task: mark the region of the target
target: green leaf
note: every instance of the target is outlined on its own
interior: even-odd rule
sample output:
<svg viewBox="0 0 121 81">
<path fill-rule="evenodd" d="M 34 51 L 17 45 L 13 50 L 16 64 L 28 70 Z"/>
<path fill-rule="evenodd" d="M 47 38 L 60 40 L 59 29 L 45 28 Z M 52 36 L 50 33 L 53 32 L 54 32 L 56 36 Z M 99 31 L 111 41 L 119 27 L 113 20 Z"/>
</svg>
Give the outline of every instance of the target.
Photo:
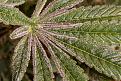
<svg viewBox="0 0 121 81">
<path fill-rule="evenodd" d="M 119 6 L 115 6 L 111 5 L 109 6 L 106 5 L 102 6 L 97 6 L 91 7 L 93 6 L 86 7 L 80 6 L 82 7 L 73 10 L 69 12 L 58 16 L 58 15 L 54 17 L 51 19 L 52 21 L 61 22 L 80 22 L 91 21 L 100 20 L 115 19 L 120 19 L 121 17 L 121 7 Z"/>
<path fill-rule="evenodd" d="M 41 55 L 40 49 L 38 49 L 38 48 L 35 41 L 36 41 L 33 37 L 32 48 L 32 53 L 33 63 L 33 67 L 34 79 L 32 80 L 37 81 L 45 81 L 44 78 L 44 74 L 43 69 L 42 62 L 40 58 L 40 53 Z"/>
<path fill-rule="evenodd" d="M 120 30 L 121 32 L 121 28 L 120 21 L 118 20 L 104 20 L 100 21 L 96 20 L 94 21 L 90 21 L 83 23 L 83 25 L 75 28 L 65 29 L 57 29 L 49 30 L 54 34 L 50 34 L 52 35 L 56 38 L 57 38 L 60 43 L 64 44 L 65 45 L 60 47 L 66 47 L 66 49 L 70 49 L 74 54 L 78 54 L 77 55 L 73 55 L 81 61 L 81 62 L 85 62 L 88 66 L 93 67 L 98 71 L 101 73 L 103 73 L 110 77 L 112 77 L 117 80 L 120 80 L 121 78 L 121 67 L 120 62 L 121 62 L 120 58 L 121 58 L 120 50 L 120 46 L 118 46 L 119 48 L 118 50 L 116 49 L 117 45 L 120 45 L 121 35 Z M 82 57 L 81 58 L 81 59 L 78 58 Z M 59 44 L 58 46 L 60 46 Z"/>
<path fill-rule="evenodd" d="M 48 0 L 38 0 L 36 7 L 33 13 L 32 17 L 38 17 L 41 12 L 43 9 L 47 1 Z"/>
<path fill-rule="evenodd" d="M 120 52 L 112 50 L 111 48 L 112 44 L 111 46 L 107 44 L 106 45 L 102 44 L 103 45 L 99 44 L 91 44 L 90 41 L 83 40 L 79 39 L 75 40 L 71 38 L 57 37 L 56 37 L 61 44 L 64 44 L 64 46 L 63 46 L 58 43 L 56 43 L 57 45 L 62 47 L 66 47 L 66 49 L 64 48 L 60 48 L 64 50 L 64 49 L 66 50 L 67 49 L 71 51 L 75 54 L 77 55 L 75 56 L 79 61 L 84 62 L 89 66 L 92 67 L 94 67 L 98 72 L 103 73 L 110 77 L 112 77 L 117 80 L 120 80 L 121 79 L 120 75 L 121 77 L 121 67 L 120 62 L 121 62 L 120 58 L 121 58 Z"/>
<path fill-rule="evenodd" d="M 88 67 L 85 67 L 87 71 L 86 72 L 88 73 L 88 77 L 89 76 L 91 81 L 115 81 L 113 79 L 99 73 L 95 71 Z"/>
<path fill-rule="evenodd" d="M 73 53 L 69 55 L 71 55 L 77 58 L 79 61 L 84 62 L 89 66 L 94 68 L 101 73 L 102 73 L 117 80 L 120 80 L 121 78 L 121 67 L 120 62 L 121 62 L 120 58 L 121 56 L 119 51 L 116 51 L 114 46 L 118 43 L 119 45 L 121 40 L 120 35 L 121 35 L 120 30 L 121 30 L 120 25 L 120 13 L 121 15 L 120 10 L 121 12 L 120 6 L 97 6 L 93 7 L 81 7 L 68 12 L 61 15 L 58 15 L 58 14 L 52 17 L 51 17 L 53 22 L 58 22 L 62 23 L 63 22 L 70 23 L 74 24 L 73 23 L 77 24 L 78 27 L 70 28 L 66 26 L 67 28 L 62 27 L 64 26 L 64 24 L 59 28 L 60 25 L 58 24 L 51 24 L 49 30 L 52 33 L 48 33 L 50 34 L 56 38 L 57 38 L 59 42 L 55 44 L 59 45 L 57 46 L 69 53 Z M 61 46 L 61 45 L 58 43 L 65 44 Z M 55 39 L 50 40 L 54 42 Z M 71 52 L 67 51 L 70 49 Z M 82 27 L 81 24 L 81 23 L 83 23 Z M 48 16 L 48 20 L 49 22 L 49 18 Z M 78 23 L 80 23 L 80 27 L 79 25 Z"/>
<path fill-rule="evenodd" d="M 64 13 L 68 11 L 68 10 L 72 8 L 76 5 L 82 2 L 84 0 L 58 0 L 51 2 L 43 11 L 40 15 L 40 17 L 42 20 L 45 16 L 47 20 L 49 18 L 53 16 L 51 15 L 58 14 L 56 13 L 61 14 L 63 12 Z"/>
<path fill-rule="evenodd" d="M 65 77 L 62 77 L 66 79 L 63 81 L 88 81 L 88 78 L 84 72 L 84 71 L 81 67 L 77 66 L 75 61 L 73 60 L 59 48 L 57 46 L 53 45 L 52 47 L 51 45 L 52 49 L 59 60 L 60 62 L 60 64 L 65 72 L 66 76 L 65 74 Z"/>
<path fill-rule="evenodd" d="M 54 76 L 50 62 L 50 61 L 47 56 L 45 50 L 42 46 L 43 45 L 39 42 L 38 38 L 35 38 L 33 44 L 32 48 L 33 52 L 32 50 L 33 54 L 32 53 L 33 61 L 33 67 L 34 77 L 34 81 L 53 81 Z"/>
<path fill-rule="evenodd" d="M 12 81 L 21 81 L 24 75 L 24 73 L 25 73 L 29 63 L 31 50 L 31 40 L 28 40 L 28 37 L 26 36 L 22 38 L 16 47 L 12 58 L 12 65 L 11 63 L 12 68 L 11 66 L 12 72 Z"/>
<path fill-rule="evenodd" d="M 82 39 L 80 40 L 90 41 L 90 43 L 97 44 L 108 44 L 106 43 L 110 44 L 115 43 L 120 43 L 121 37 L 120 38 L 121 34 L 120 32 L 121 30 L 121 24 L 119 22 L 121 21 L 109 20 L 111 21 L 106 20 L 104 21 L 99 21 L 89 22 L 91 21 L 83 23 L 83 25 L 81 26 L 76 27 L 69 29 L 59 29 L 59 28 L 55 30 L 54 29 L 52 30 L 48 30 L 59 35 L 61 36 L 59 37 L 63 37 L 65 36 L 66 38 L 66 35 L 71 38 L 72 37 L 76 39 Z"/>
<path fill-rule="evenodd" d="M 58 1 L 53 1 L 54 4 L 49 8 L 48 13 L 51 13 L 61 8 L 74 3 L 75 2 L 80 1 L 78 0 L 56 0 Z"/>
<path fill-rule="evenodd" d="M 22 25 L 23 27 L 17 29 L 9 36 L 14 39 L 17 38 L 24 36 L 17 46 L 14 54 L 12 59 L 12 63 L 13 81 L 21 81 L 22 78 L 27 68 L 30 57 L 32 51 L 33 65 L 34 81 L 53 81 L 54 79 L 59 77 L 54 77 L 54 71 L 56 67 L 58 74 L 60 77 L 59 81 L 86 81 L 89 79 L 88 78 L 85 74 L 82 68 L 77 65 L 75 59 L 82 63 L 83 62 L 91 68 L 95 68 L 97 71 L 115 79 L 116 80 L 121 80 L 121 59 L 120 48 L 121 32 L 120 34 L 121 29 L 120 24 L 121 26 L 121 20 L 120 22 L 121 14 L 121 7 L 119 6 L 97 6 L 81 7 L 77 8 L 75 7 L 76 5 L 81 3 L 83 1 L 81 0 L 55 0 L 51 3 L 44 9 L 43 9 L 46 4 L 46 0 L 39 0 L 43 2 L 41 6 L 38 4 L 35 11 L 33 16 L 37 18 L 40 13 L 40 20 L 37 22 L 41 25 L 38 25 L 32 20 L 27 17 L 17 9 L 16 8 L 8 7 L 4 7 L 4 5 L 1 5 L 0 12 L 0 21 L 1 21 L 6 24 L 17 25 Z M 3 4 L 8 2 L 4 1 L 1 1 Z M 12 3 L 16 3 L 19 4 L 19 2 L 16 2 L 12 1 Z M 53 68 L 52 65 L 56 65 Z M 30 33 L 33 35 L 29 36 Z M 32 30 L 31 32 L 27 31 Z M 30 28 L 29 30 L 27 29 Z"/>
<path fill-rule="evenodd" d="M 6 7 L 2 7 L 1 5 L 0 10 L 0 19 L 3 23 L 13 25 L 25 25 L 30 26 L 31 25 L 35 25 L 35 24 L 32 20 L 27 17 L 20 11 L 16 8 L 12 8 L 8 7 L 10 8 Z"/>
<path fill-rule="evenodd" d="M 25 1 L 26 0 L 0 0 L 0 5 L 9 6 L 13 7 L 16 6 L 23 4 Z M 1 4 L 1 2 L 2 2 L 2 3 Z"/>
<path fill-rule="evenodd" d="M 9 0 L 0 0 L 0 4 L 3 4 L 7 2 Z"/>
</svg>

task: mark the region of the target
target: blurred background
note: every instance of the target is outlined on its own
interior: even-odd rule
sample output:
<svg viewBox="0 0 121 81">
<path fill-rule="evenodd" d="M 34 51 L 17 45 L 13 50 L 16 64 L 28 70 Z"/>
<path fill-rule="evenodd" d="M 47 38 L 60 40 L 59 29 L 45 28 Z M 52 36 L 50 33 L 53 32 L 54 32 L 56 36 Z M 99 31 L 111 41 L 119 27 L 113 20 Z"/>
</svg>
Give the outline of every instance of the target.
<svg viewBox="0 0 121 81">
<path fill-rule="evenodd" d="M 9 37 L 10 33 L 19 26 L 13 26 L 9 25 L 9 26 L 2 23 L 0 23 L 0 81 L 11 81 L 11 77 L 10 66 L 11 61 L 10 60 L 13 53 L 14 49 L 16 45 L 19 40 L 20 39 L 15 40 L 11 40 Z M 79 64 L 80 66 L 84 68 L 85 71 L 90 78 L 90 81 L 115 81 L 113 80 L 111 79 L 113 78 L 109 78 L 104 75 L 99 73 L 93 69 L 91 69 L 84 64 L 82 65 L 83 64 Z M 117 5 L 121 5 L 121 0 L 83 0 L 85 1 L 78 6 L 86 6 L 93 5 L 91 6 L 100 5 L 112 5 L 110 4 Z M 36 3 L 37 0 L 26 0 L 26 3 L 22 4 L 24 5 L 18 6 L 17 6 L 22 12 L 26 14 L 26 16 L 30 17 L 35 7 Z M 33 77 L 31 61 L 30 62 L 30 63 L 26 73 L 22 81 L 32 81 Z M 49 1 L 51 0 L 47 0 Z"/>
</svg>

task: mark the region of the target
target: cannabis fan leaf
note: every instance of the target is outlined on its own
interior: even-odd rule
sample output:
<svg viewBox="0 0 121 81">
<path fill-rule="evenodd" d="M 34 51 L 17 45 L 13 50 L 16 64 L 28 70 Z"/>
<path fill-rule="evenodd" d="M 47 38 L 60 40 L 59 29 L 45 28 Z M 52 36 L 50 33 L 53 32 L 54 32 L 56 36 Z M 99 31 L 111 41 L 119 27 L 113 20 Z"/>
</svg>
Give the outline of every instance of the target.
<svg viewBox="0 0 121 81">
<path fill-rule="evenodd" d="M 96 70 L 100 73 L 104 74 L 109 77 L 111 77 L 116 80 L 121 80 L 121 52 L 120 48 L 121 34 L 121 7 L 112 5 L 113 6 L 97 6 L 91 7 L 93 6 L 86 7 L 82 6 L 78 7 L 76 6 L 82 2 L 82 0 L 54 0 L 51 2 L 46 6 L 47 0 L 38 0 L 37 4 L 31 18 L 26 17 L 25 15 L 16 8 L 13 6 L 17 5 L 24 4 L 24 0 L 1 0 L 0 9 L 0 18 L 1 22 L 6 23 L 4 24 L 19 25 L 22 27 L 16 28 L 10 36 L 11 39 L 22 38 L 19 42 L 15 49 L 13 54 L 11 67 L 12 71 L 12 81 L 21 81 L 28 66 L 29 60 L 30 60 L 30 56 L 32 57 L 33 71 L 34 76 L 33 80 L 36 81 L 87 81 L 89 80 L 87 75 L 85 74 L 83 69 L 79 66 L 78 66 L 76 61 L 79 61 L 80 63 L 84 63 L 90 67 L 90 68 L 94 68 Z M 77 60 L 75 60 L 71 58 L 75 58 Z M 59 76 L 55 76 L 56 73 Z"/>
</svg>

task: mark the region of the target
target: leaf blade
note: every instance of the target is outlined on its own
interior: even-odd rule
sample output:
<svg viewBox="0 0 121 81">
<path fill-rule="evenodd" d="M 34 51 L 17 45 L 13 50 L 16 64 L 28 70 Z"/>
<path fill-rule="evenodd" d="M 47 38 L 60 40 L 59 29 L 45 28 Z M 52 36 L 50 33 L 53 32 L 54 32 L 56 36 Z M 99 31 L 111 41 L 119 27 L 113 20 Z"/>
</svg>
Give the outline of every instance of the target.
<svg viewBox="0 0 121 81">
<path fill-rule="evenodd" d="M 75 28 L 65 29 L 52 29 L 50 32 L 54 34 L 50 34 L 53 36 L 61 43 L 64 44 L 64 47 L 73 51 L 73 53 L 78 54 L 76 55 L 71 55 L 75 57 L 79 60 L 79 61 L 84 62 L 89 66 L 92 68 L 93 67 L 99 72 L 104 74 L 110 77 L 112 77 L 117 80 L 119 80 L 121 79 L 120 74 L 121 76 L 121 68 L 120 64 L 121 58 L 120 60 L 121 55 L 120 54 L 120 49 L 119 51 L 117 50 L 116 52 L 115 48 L 116 47 L 112 48 L 113 44 L 116 45 L 120 44 L 120 23 L 114 20 L 110 21 L 95 21 L 91 22 L 89 21 L 88 23 L 86 22 L 81 26 Z M 57 45 L 60 46 L 59 43 L 56 42 Z M 81 59 L 81 60 L 77 58 L 80 57 Z M 64 48 L 62 47 L 61 47 L 62 49 Z M 104 36 L 106 37 L 101 37 Z M 67 52 L 69 53 L 68 50 Z M 54 32 L 52 31 L 54 30 Z M 110 36 L 110 40 L 109 38 Z M 55 34 L 57 35 L 54 35 Z"/>
<path fill-rule="evenodd" d="M 79 8 L 75 9 L 74 10 L 62 15 L 56 16 L 55 18 L 53 17 L 52 21 L 61 22 L 81 22 L 92 21 L 103 20 L 116 19 L 120 19 L 121 15 L 120 10 L 121 12 L 121 10 L 120 6 L 116 6 L 112 5 L 108 6 L 104 5 L 105 6 L 96 6 L 92 7 L 92 6 L 87 7 L 83 7 L 83 6 Z"/>
<path fill-rule="evenodd" d="M 105 52 L 106 49 L 104 48 L 105 49 L 97 47 L 94 46 L 93 48 L 93 45 L 89 45 L 89 43 L 85 44 L 84 43 L 84 42 L 80 42 L 80 40 L 73 42 L 75 41 L 71 42 L 72 41 L 67 42 L 67 40 L 63 41 L 62 39 L 61 42 L 63 44 L 65 44 L 63 45 L 69 49 L 74 50 L 73 53 L 74 51 L 76 55 L 77 53 L 77 56 L 81 57 L 83 61 L 81 62 L 85 62 L 88 66 L 93 67 L 99 72 L 103 73 L 108 76 L 111 77 L 112 77 L 117 80 L 120 80 L 121 79 L 120 74 L 121 76 L 121 65 L 116 62 L 118 61 L 112 61 L 113 58 L 108 59 L 104 56 L 110 56 L 111 54 L 115 56 L 116 55 L 117 57 L 116 58 L 121 57 L 120 56 L 120 54 L 113 52 L 110 53 L 110 51 L 106 53 Z M 106 55 L 104 54 L 108 54 L 109 52 L 109 55 Z M 119 62 L 120 63 L 120 58 L 119 58 Z M 94 50 L 93 52 L 91 51 Z M 99 55 L 102 54 L 104 55 Z M 81 47 L 80 44 L 81 43 Z M 88 48 L 87 46 L 88 44 Z"/>
<path fill-rule="evenodd" d="M 4 3 L 6 4 L 2 4 L 6 6 L 11 6 L 12 7 L 20 5 L 26 2 L 24 1 L 26 0 L 8 0 Z"/>
<path fill-rule="evenodd" d="M 0 9 L 0 19 L 3 23 L 7 24 L 16 25 L 25 25 L 30 26 L 31 25 L 35 25 L 35 24 L 32 20 L 27 17 L 21 12 L 16 8 L 5 7 L 1 6 Z"/>
<path fill-rule="evenodd" d="M 62 12 L 64 13 L 67 12 L 67 10 L 69 10 L 74 7 L 74 6 L 82 2 L 83 0 L 57 0 L 57 1 L 54 1 L 50 3 L 49 5 L 43 10 L 43 12 L 40 14 L 40 19 L 43 19 L 43 17 L 47 17 L 45 18 L 46 20 L 49 19 L 50 17 L 53 17 L 53 15 L 58 13 L 58 14 L 63 14 L 59 12 Z M 64 11 L 64 12 L 63 12 Z"/>
<path fill-rule="evenodd" d="M 12 62 L 11 66 L 12 70 L 12 81 L 21 81 L 24 75 L 24 73 L 25 73 L 28 66 L 28 65 L 30 58 L 31 47 L 30 40 L 27 39 L 27 37 L 23 37 L 16 47 L 15 52 L 14 50 L 14 54 L 12 58 Z M 26 46 L 28 42 L 29 45 L 26 47 Z"/>
<path fill-rule="evenodd" d="M 64 69 L 66 76 L 65 74 L 65 78 L 64 76 L 63 78 L 67 79 L 63 81 L 83 81 L 81 80 L 86 81 L 88 81 L 88 78 L 81 67 L 77 66 L 75 61 L 70 58 L 67 54 L 64 54 L 64 53 L 61 49 L 54 45 L 53 46 L 51 45 L 52 48 L 55 54 L 60 61 L 60 63 L 63 68 L 63 71 Z"/>
<path fill-rule="evenodd" d="M 10 34 L 10 38 L 13 39 L 19 38 L 24 36 L 28 34 L 28 31 L 29 27 L 23 26 L 25 27 L 20 27 L 16 29 Z"/>
<path fill-rule="evenodd" d="M 44 72 L 43 71 L 42 62 L 40 58 L 39 51 L 38 53 L 39 49 L 38 51 L 35 38 L 33 38 L 32 47 L 32 55 L 33 63 L 33 67 L 34 79 L 32 80 L 37 81 L 41 81 L 39 80 L 44 81 L 45 81 L 44 78 L 43 74 Z"/>
<path fill-rule="evenodd" d="M 49 58 L 48 58 L 45 50 L 42 45 L 38 39 L 37 35 L 36 37 L 35 35 L 36 39 L 36 43 L 39 56 L 39 58 L 40 58 L 43 71 L 43 73 L 44 81 L 53 81 L 54 76 L 51 64 L 50 65 L 50 61 Z M 35 58 L 34 60 L 36 60 Z"/>
</svg>

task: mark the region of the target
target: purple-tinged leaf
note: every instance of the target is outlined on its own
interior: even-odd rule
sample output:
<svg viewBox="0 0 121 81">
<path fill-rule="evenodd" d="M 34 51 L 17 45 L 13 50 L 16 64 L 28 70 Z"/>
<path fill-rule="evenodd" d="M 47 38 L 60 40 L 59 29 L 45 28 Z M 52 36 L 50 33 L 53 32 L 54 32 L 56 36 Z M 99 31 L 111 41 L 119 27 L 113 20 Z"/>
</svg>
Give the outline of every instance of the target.
<svg viewBox="0 0 121 81">
<path fill-rule="evenodd" d="M 45 9 L 44 9 L 40 15 L 40 17 L 43 17 L 46 13 L 47 15 L 48 10 L 52 7 L 53 7 L 54 4 L 58 2 L 58 0 L 55 0 L 53 1 L 47 5 Z"/>
<path fill-rule="evenodd" d="M 44 68 L 42 69 L 44 70 L 45 69 L 47 72 L 46 74 L 44 71 L 45 81 L 53 81 L 53 78 L 56 76 L 54 76 L 52 67 L 49 59 L 45 50 L 42 45 L 37 36 L 34 37 L 36 37 L 37 47 L 39 47 L 41 54 L 41 55 L 43 58 L 42 57 L 44 64 L 43 62 L 43 67 L 46 67 Z"/>
<path fill-rule="evenodd" d="M 33 13 L 32 17 L 38 17 L 39 15 L 42 11 L 47 1 L 48 0 L 38 0 L 36 7 Z"/>
<path fill-rule="evenodd" d="M 42 40 L 41 38 L 41 40 L 47 48 L 49 53 L 50 53 L 51 57 L 50 57 L 53 61 L 58 72 L 59 74 L 60 72 L 60 76 L 64 78 L 62 79 L 65 81 L 65 80 L 64 76 L 65 78 L 65 74 L 62 68 L 58 59 L 55 55 L 53 51 L 48 42 L 48 38 L 47 40 L 45 37 L 44 35 Z"/>
<path fill-rule="evenodd" d="M 29 40 L 29 37 L 26 36 L 22 38 L 21 41 L 20 41 L 15 49 L 12 59 L 12 63 L 11 67 L 12 71 L 12 81 L 21 81 L 24 75 L 24 73 L 25 73 L 29 63 L 31 51 L 31 39 L 30 41 L 31 37 L 31 35 Z"/>
<path fill-rule="evenodd" d="M 75 54 L 74 50 L 66 48 L 64 45 L 59 42 L 57 42 L 59 41 L 52 36 L 47 34 L 46 33 L 46 38 L 48 38 L 49 42 L 50 43 L 54 45 L 55 45 L 55 47 L 59 48 L 70 56 L 75 57 L 80 61 L 83 62 L 82 58 L 79 57 L 81 56 L 79 56 L 76 54 Z"/>
<path fill-rule="evenodd" d="M 20 27 L 16 29 L 10 34 L 10 38 L 13 39 L 19 38 L 24 36 L 28 34 L 28 28 L 30 27 L 25 26 L 21 26 L 23 27 Z"/>
<path fill-rule="evenodd" d="M 48 5 L 46 9 L 45 7 L 45 9 L 42 14 L 42 16 L 40 13 L 41 18 L 42 17 L 41 19 L 43 19 L 43 17 L 45 17 L 46 14 L 46 18 L 44 20 L 47 18 L 48 19 L 50 19 L 56 15 L 56 16 L 64 13 L 68 12 L 68 10 L 72 8 L 76 5 L 82 2 L 84 0 L 57 0 L 53 1 L 53 2 L 49 4 L 49 7 Z"/>
<path fill-rule="evenodd" d="M 50 22 L 46 22 L 44 23 L 43 21 L 42 25 L 43 29 L 64 29 L 77 28 L 83 25 L 82 23 L 60 23 Z"/>
<path fill-rule="evenodd" d="M 44 74 L 43 70 L 42 61 L 40 55 L 41 52 L 37 52 L 40 50 L 37 49 L 37 45 L 36 40 L 37 39 L 33 38 L 32 47 L 32 53 L 33 67 L 33 72 L 34 76 L 33 81 L 45 81 L 44 78 Z"/>
</svg>

